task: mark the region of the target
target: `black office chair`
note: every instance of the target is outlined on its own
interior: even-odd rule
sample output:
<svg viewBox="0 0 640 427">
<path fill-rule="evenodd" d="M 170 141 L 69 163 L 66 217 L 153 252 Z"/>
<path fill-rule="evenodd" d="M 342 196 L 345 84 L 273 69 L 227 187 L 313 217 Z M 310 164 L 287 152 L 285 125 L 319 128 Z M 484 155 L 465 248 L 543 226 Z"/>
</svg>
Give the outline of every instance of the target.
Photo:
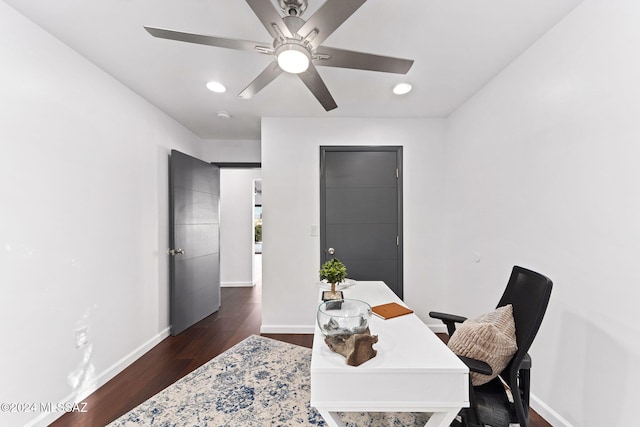
<svg viewBox="0 0 640 427">
<path fill-rule="evenodd" d="M 485 384 L 475 387 L 470 383 L 470 407 L 461 409 L 460 416 L 461 420 L 455 420 L 452 426 L 476 427 L 487 425 L 494 427 L 508 427 L 510 423 L 518 423 L 522 427 L 527 427 L 529 420 L 530 378 L 531 358 L 527 353 L 538 331 L 547 308 L 553 284 L 551 280 L 543 275 L 514 265 L 509 281 L 497 307 L 512 304 L 518 350 L 504 370 L 496 378 Z M 446 325 L 450 336 L 454 334 L 456 329 L 455 324 L 465 322 L 465 317 L 435 312 L 429 312 L 430 317 L 442 320 Z M 492 374 L 491 367 L 486 363 L 465 357 L 459 357 L 469 367 L 470 371 L 488 375 Z"/>
</svg>

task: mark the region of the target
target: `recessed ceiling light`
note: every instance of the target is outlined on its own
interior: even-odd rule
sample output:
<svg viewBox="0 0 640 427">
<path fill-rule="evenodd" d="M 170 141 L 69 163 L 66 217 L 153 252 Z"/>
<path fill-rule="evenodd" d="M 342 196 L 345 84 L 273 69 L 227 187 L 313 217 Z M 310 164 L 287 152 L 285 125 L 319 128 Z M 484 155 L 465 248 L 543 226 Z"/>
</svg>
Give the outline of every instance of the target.
<svg viewBox="0 0 640 427">
<path fill-rule="evenodd" d="M 222 93 L 226 91 L 226 87 L 220 83 L 215 81 L 211 81 L 206 84 L 207 88 L 212 91 L 218 93 Z"/>
<path fill-rule="evenodd" d="M 411 91 L 412 87 L 410 84 L 406 83 L 398 83 L 393 89 L 393 93 L 398 95 L 402 95 L 407 93 Z"/>
<path fill-rule="evenodd" d="M 217 117 L 221 119 L 229 119 L 231 118 L 231 114 L 229 112 L 225 111 L 220 111 L 217 113 Z"/>
</svg>

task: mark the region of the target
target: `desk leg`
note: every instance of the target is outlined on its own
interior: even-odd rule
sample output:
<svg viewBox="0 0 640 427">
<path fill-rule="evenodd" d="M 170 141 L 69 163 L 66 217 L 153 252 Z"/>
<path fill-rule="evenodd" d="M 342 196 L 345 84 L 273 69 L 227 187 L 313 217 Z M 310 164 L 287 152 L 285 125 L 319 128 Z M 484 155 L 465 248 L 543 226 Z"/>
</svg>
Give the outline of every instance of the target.
<svg viewBox="0 0 640 427">
<path fill-rule="evenodd" d="M 316 408 L 325 421 L 329 427 L 345 427 L 345 425 L 340 417 L 337 413 L 328 411 L 320 408 Z"/>
<path fill-rule="evenodd" d="M 425 425 L 425 427 L 449 427 L 451 423 L 455 418 L 459 411 L 459 409 L 455 409 L 457 410 L 452 410 L 448 412 L 439 412 L 433 413 L 428 421 Z"/>
</svg>

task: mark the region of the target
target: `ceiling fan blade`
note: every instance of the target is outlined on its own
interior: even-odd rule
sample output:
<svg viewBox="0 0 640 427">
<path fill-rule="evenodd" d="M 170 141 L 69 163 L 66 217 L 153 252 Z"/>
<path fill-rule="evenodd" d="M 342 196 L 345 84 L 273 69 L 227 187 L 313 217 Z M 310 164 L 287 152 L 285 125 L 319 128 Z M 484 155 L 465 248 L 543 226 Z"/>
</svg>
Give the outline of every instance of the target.
<svg viewBox="0 0 640 427">
<path fill-rule="evenodd" d="M 328 90 L 317 70 L 313 64 L 309 64 L 309 68 L 304 72 L 297 74 L 300 78 L 313 94 L 325 109 L 327 111 L 337 108 L 337 104 Z"/>
<path fill-rule="evenodd" d="M 248 4 L 267 30 L 271 36 L 275 39 L 279 38 L 281 34 L 289 38 L 293 38 L 293 35 L 285 24 L 281 16 L 273 5 L 270 0 L 246 0 Z M 274 27 L 274 25 L 278 27 L 280 34 L 278 32 Z"/>
<path fill-rule="evenodd" d="M 272 45 L 268 43 L 259 42 L 244 40 L 224 38 L 213 36 L 203 35 L 145 26 L 144 28 L 154 37 L 205 45 L 261 53 L 266 53 L 263 51 L 273 51 Z"/>
<path fill-rule="evenodd" d="M 248 85 L 238 96 L 239 98 L 248 99 L 256 94 L 283 72 L 283 70 L 278 66 L 277 62 L 273 61 L 264 71 L 259 74 L 257 78 Z"/>
<path fill-rule="evenodd" d="M 303 39 L 309 36 L 315 30 L 319 33 L 310 39 L 310 43 L 313 48 L 318 48 L 324 40 L 328 37 L 345 21 L 367 0 L 327 0 L 306 22 L 297 32 Z"/>
<path fill-rule="evenodd" d="M 413 60 L 404 59 L 352 51 L 322 46 L 315 53 L 320 57 L 312 62 L 318 66 L 326 66 L 385 72 L 401 74 L 406 74 L 412 66 L 414 62 Z"/>
</svg>

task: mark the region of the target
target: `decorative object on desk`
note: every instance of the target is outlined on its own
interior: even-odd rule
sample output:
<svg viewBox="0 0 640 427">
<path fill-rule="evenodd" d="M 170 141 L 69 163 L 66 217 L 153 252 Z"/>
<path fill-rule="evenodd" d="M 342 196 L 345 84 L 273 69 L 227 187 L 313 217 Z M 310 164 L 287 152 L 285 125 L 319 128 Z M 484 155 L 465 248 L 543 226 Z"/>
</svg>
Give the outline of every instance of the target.
<svg viewBox="0 0 640 427">
<path fill-rule="evenodd" d="M 331 350 L 342 355 L 346 358 L 346 363 L 351 366 L 357 366 L 371 359 L 377 355 L 377 351 L 371 347 L 378 342 L 378 335 L 372 336 L 368 328 L 363 333 L 344 335 L 325 336 L 325 342 Z"/>
<path fill-rule="evenodd" d="M 413 310 L 399 304 L 393 302 L 390 303 L 379 305 L 372 307 L 373 314 L 381 318 L 386 319 L 394 318 L 400 316 L 413 313 Z"/>
<path fill-rule="evenodd" d="M 328 301 L 341 302 L 342 299 L 343 301 L 343 295 L 342 291 L 333 291 L 335 292 L 327 291 L 323 291 L 322 294 L 322 301 L 324 302 Z"/>
<path fill-rule="evenodd" d="M 336 291 L 336 284 L 342 282 L 347 276 L 347 270 L 345 265 L 337 258 L 333 258 L 323 263 L 319 272 L 320 280 L 325 280 L 331 284 L 331 291 L 328 295 L 333 299 L 340 299 L 343 297 L 338 297 Z"/>
<path fill-rule="evenodd" d="M 325 336 L 344 335 L 348 335 L 364 333 L 368 329 L 368 325 L 371 314 L 371 306 L 364 301 L 348 299 L 343 300 L 332 300 L 321 303 L 317 312 L 317 321 L 321 331 Z"/>
<path fill-rule="evenodd" d="M 371 314 L 371 308 L 369 304 L 359 300 L 345 299 L 343 300 L 331 300 L 323 302 L 318 308 L 317 319 L 321 331 L 325 336 L 325 342 L 331 350 L 345 356 L 347 363 L 352 366 L 357 366 L 374 357 L 378 353 L 371 346 L 378 341 L 378 337 L 371 335 L 368 325 Z"/>
</svg>

